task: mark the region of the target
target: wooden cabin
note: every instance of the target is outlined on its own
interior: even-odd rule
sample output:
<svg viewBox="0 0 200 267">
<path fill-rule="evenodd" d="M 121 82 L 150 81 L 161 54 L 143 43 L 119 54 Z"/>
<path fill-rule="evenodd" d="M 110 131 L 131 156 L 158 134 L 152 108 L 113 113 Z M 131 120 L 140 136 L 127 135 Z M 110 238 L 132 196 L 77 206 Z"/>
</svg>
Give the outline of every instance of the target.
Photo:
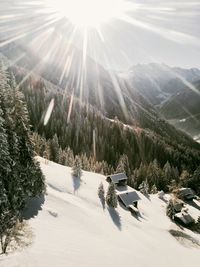
<svg viewBox="0 0 200 267">
<path fill-rule="evenodd" d="M 179 189 L 177 194 L 179 198 L 180 198 L 186 201 L 196 199 L 196 195 L 195 194 L 191 188 L 183 188 Z"/>
<path fill-rule="evenodd" d="M 107 176 L 107 179 L 106 177 L 107 182 L 111 183 L 112 182 L 117 186 L 126 186 L 127 184 L 127 177 L 125 173 L 118 173 L 116 174 L 115 174 Z"/>
<path fill-rule="evenodd" d="M 140 198 L 136 191 L 127 191 L 119 194 L 118 193 L 118 198 L 121 203 L 123 203 L 124 206 L 130 210 L 136 212 L 138 212 L 137 206 L 138 208 L 138 202 L 140 199 Z"/>
<path fill-rule="evenodd" d="M 184 202 L 182 200 L 175 198 L 174 198 L 171 200 L 173 205 L 174 213 L 178 213 L 181 212 L 184 207 Z"/>
<path fill-rule="evenodd" d="M 182 212 L 180 212 L 174 215 L 174 220 L 184 225 L 189 225 L 194 223 L 195 221 L 194 219 L 188 212 L 184 211 Z"/>
</svg>

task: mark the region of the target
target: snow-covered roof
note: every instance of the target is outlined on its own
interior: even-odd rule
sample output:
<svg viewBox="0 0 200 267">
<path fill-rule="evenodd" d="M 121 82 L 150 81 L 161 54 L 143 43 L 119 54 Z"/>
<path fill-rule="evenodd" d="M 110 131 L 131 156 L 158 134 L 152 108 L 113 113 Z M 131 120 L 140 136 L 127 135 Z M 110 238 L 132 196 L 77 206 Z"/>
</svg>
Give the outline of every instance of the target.
<svg viewBox="0 0 200 267">
<path fill-rule="evenodd" d="M 183 196 L 185 196 L 190 195 L 195 196 L 195 195 L 192 189 L 190 188 L 183 188 L 179 189 L 180 194 Z"/>
<path fill-rule="evenodd" d="M 174 208 L 176 212 L 180 212 L 182 209 L 184 205 L 184 203 L 175 203 L 174 206 Z"/>
<path fill-rule="evenodd" d="M 113 183 L 116 183 L 122 180 L 127 180 L 127 177 L 125 173 L 116 173 L 118 174 L 114 174 L 107 177 L 110 177 Z"/>
<path fill-rule="evenodd" d="M 135 202 L 139 200 L 140 200 L 140 198 L 136 191 L 129 191 L 124 193 L 118 194 L 118 195 L 126 207 L 130 206 L 131 205 Z"/>
<path fill-rule="evenodd" d="M 194 192 L 191 188 L 182 188 L 178 190 L 178 193 L 179 197 L 186 199 L 191 200 L 195 198 L 196 198 L 196 196 Z"/>
</svg>

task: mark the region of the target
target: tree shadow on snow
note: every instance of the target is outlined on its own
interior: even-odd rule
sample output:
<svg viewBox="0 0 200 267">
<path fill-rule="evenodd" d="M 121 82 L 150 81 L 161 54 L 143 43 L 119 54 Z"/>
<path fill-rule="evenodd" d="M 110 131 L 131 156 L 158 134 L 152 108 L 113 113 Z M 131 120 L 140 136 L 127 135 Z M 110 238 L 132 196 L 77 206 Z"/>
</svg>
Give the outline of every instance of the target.
<svg viewBox="0 0 200 267">
<path fill-rule="evenodd" d="M 132 216 L 139 221 L 141 221 L 141 219 L 147 220 L 142 216 L 142 215 L 139 211 L 138 213 L 132 212 L 127 208 L 119 201 L 119 203 L 120 207 L 124 209 L 125 210 L 130 213 L 131 217 Z"/>
<path fill-rule="evenodd" d="M 189 201 L 186 201 L 187 204 L 199 210 L 200 210 L 200 204 L 198 204 L 194 201 L 193 200 Z"/>
<path fill-rule="evenodd" d="M 164 203 L 168 204 L 168 200 L 163 197 L 159 197 L 159 199 L 163 201 Z"/>
<path fill-rule="evenodd" d="M 103 209 L 105 212 L 105 198 L 100 198 L 100 201 Z"/>
<path fill-rule="evenodd" d="M 143 194 L 150 202 L 151 200 L 150 195 L 148 194 Z"/>
<path fill-rule="evenodd" d="M 81 179 L 72 175 L 72 180 L 73 184 L 74 194 L 77 192 L 81 185 Z"/>
<path fill-rule="evenodd" d="M 111 218 L 114 223 L 119 230 L 121 231 L 122 226 L 121 223 L 121 219 L 118 212 L 113 208 L 109 207 L 107 208 Z"/>
<path fill-rule="evenodd" d="M 22 217 L 24 220 L 28 220 L 37 216 L 40 210 L 42 210 L 42 207 L 45 201 L 45 199 L 44 195 L 43 195 L 39 197 L 35 197 L 28 201 L 26 208 L 24 209 L 22 213 Z"/>
<path fill-rule="evenodd" d="M 132 212 L 131 213 L 132 216 L 136 219 L 141 222 L 143 220 L 147 221 L 147 219 L 143 216 L 141 212 L 139 211 L 138 213 Z"/>
</svg>

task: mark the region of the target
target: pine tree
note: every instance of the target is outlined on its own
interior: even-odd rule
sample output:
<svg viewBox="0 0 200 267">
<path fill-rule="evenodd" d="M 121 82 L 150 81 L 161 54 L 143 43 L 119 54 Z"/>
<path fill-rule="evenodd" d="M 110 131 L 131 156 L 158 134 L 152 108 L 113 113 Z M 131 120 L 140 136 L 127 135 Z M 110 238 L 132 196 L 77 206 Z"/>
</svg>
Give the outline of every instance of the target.
<svg viewBox="0 0 200 267">
<path fill-rule="evenodd" d="M 50 161 L 51 155 L 50 141 L 49 140 L 45 142 L 45 144 L 44 151 L 42 156 L 43 156 L 44 159 L 45 157 L 45 162 L 47 165 L 48 161 L 49 159 Z"/>
<path fill-rule="evenodd" d="M 72 173 L 73 176 L 79 178 L 81 178 L 82 174 L 81 166 L 81 162 L 79 156 L 76 156 L 74 162 L 72 169 L 73 172 Z"/>
<path fill-rule="evenodd" d="M 83 170 L 89 171 L 90 169 L 90 165 L 87 157 L 85 153 L 83 154 L 82 154 L 80 158 L 81 158 L 81 162 Z"/>
<path fill-rule="evenodd" d="M 147 166 L 141 162 L 139 169 L 135 169 L 134 172 L 134 186 L 135 188 L 139 188 L 139 187 L 143 181 L 147 178 L 147 174 L 148 170 Z"/>
<path fill-rule="evenodd" d="M 125 173 L 129 179 L 130 173 L 130 169 L 129 162 L 128 158 L 126 154 L 122 154 L 124 155 L 121 155 L 119 160 L 118 163 L 116 170 L 116 173 Z"/>
<path fill-rule="evenodd" d="M 3 116 L 3 112 L 0 105 L 0 141 L 1 139 L 0 146 L 0 179 L 2 179 L 6 180 L 6 178 L 10 172 L 11 171 L 10 167 L 11 161 L 9 150 L 9 146 L 7 141 L 7 137 L 5 127 L 5 122 L 2 116 Z"/>
<path fill-rule="evenodd" d="M 109 207 L 116 208 L 118 204 L 117 199 L 117 197 L 115 189 L 115 184 L 111 182 L 109 185 L 108 190 L 106 196 L 106 202 Z"/>
<path fill-rule="evenodd" d="M 22 193 L 20 195 L 22 207 L 28 198 L 36 196 L 43 193 L 45 189 L 44 181 L 44 177 L 39 167 L 39 163 L 35 161 L 33 148 L 30 137 L 30 128 L 28 114 L 27 110 L 22 93 L 18 89 L 12 88 L 13 95 L 14 101 L 14 105 L 13 118 L 15 122 L 15 131 L 17 135 L 19 155 L 19 170 L 21 178 L 19 185 L 22 188 L 18 191 Z"/>
<path fill-rule="evenodd" d="M 166 212 L 167 216 L 168 216 L 172 219 L 174 219 L 175 210 L 174 209 L 174 203 L 173 199 L 170 199 L 168 204 L 166 208 Z"/>
<path fill-rule="evenodd" d="M 156 194 L 158 191 L 156 185 L 154 184 L 151 189 L 151 194 Z"/>
<path fill-rule="evenodd" d="M 56 133 L 53 137 L 53 139 L 52 139 L 50 144 L 51 154 L 51 160 L 57 163 L 58 163 L 59 159 L 59 147 L 60 149 L 57 135 Z"/>
<path fill-rule="evenodd" d="M 169 191 L 168 190 L 169 187 L 168 187 L 172 180 L 174 180 L 174 172 L 169 162 L 167 161 L 163 168 L 163 185 L 164 185 L 162 189 L 165 191 Z M 160 187 L 159 189 L 161 189 Z"/>
<path fill-rule="evenodd" d="M 189 187 L 191 187 L 199 196 L 200 194 L 200 165 L 194 172 L 188 183 Z"/>
<path fill-rule="evenodd" d="M 190 179 L 190 175 L 188 171 L 187 170 L 183 170 L 180 176 L 180 186 L 185 187 L 189 186 L 188 185 L 189 179 Z"/>
<path fill-rule="evenodd" d="M 174 179 L 177 183 L 179 180 L 179 172 L 177 167 L 172 167 L 173 180 Z"/>
<path fill-rule="evenodd" d="M 149 185 L 147 180 L 146 180 L 142 182 L 139 187 L 140 192 L 145 195 L 148 195 L 149 191 Z"/>
<path fill-rule="evenodd" d="M 74 162 L 74 155 L 72 150 L 68 147 L 66 151 L 66 156 L 65 165 L 71 167 L 73 166 Z"/>
<path fill-rule="evenodd" d="M 169 188 L 169 192 L 171 192 L 176 191 L 178 187 L 177 183 L 175 179 L 171 180 L 171 181 L 168 187 Z"/>
<path fill-rule="evenodd" d="M 12 209 L 8 199 L 6 190 L 5 189 L 1 180 L 0 181 L 0 238 L 2 253 L 6 253 L 7 249 L 12 237 L 13 230 L 17 223 L 18 222 L 19 214 L 16 210 Z"/>
<path fill-rule="evenodd" d="M 40 134 L 34 132 L 31 136 L 31 141 L 34 148 L 34 150 L 37 156 L 38 155 L 43 156 L 43 155 L 45 148 L 45 142 L 46 140 L 39 135 Z"/>
<path fill-rule="evenodd" d="M 66 153 L 64 149 L 63 151 L 60 147 L 59 152 L 58 159 L 58 163 L 62 165 L 65 165 L 66 159 Z"/>
</svg>

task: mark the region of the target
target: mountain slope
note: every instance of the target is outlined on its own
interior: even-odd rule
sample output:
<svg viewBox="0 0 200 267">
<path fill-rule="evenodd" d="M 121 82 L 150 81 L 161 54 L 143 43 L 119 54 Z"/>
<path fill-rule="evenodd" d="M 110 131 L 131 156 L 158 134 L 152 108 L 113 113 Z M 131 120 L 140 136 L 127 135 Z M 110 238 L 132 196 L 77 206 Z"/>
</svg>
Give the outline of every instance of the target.
<svg viewBox="0 0 200 267">
<path fill-rule="evenodd" d="M 103 109 L 91 101 L 93 104 L 80 101 L 80 98 L 73 97 L 73 102 L 71 110 L 70 108 L 71 96 L 69 92 L 62 89 L 43 79 L 39 75 L 31 74 L 28 71 L 17 66 L 13 66 L 12 70 L 14 73 L 17 81 L 25 96 L 30 117 L 32 129 L 48 139 L 53 138 L 54 134 L 58 134 L 59 144 L 64 150 L 68 145 L 72 148 L 75 154 L 86 153 L 88 157 L 93 156 L 93 141 L 92 137 L 94 128 L 97 133 L 96 138 L 97 161 L 104 161 L 116 168 L 120 155 L 125 154 L 128 156 L 131 169 L 132 170 L 140 165 L 141 161 L 148 163 L 157 158 L 162 167 L 168 161 L 174 166 L 178 167 L 180 171 L 183 166 L 193 172 L 199 164 L 199 145 L 185 134 L 179 131 L 162 119 L 150 103 L 148 103 L 139 93 L 134 93 L 127 83 L 121 80 L 119 82 L 124 96 L 125 104 L 130 116 L 130 128 L 125 130 L 122 123 L 126 121 L 118 104 L 110 100 L 110 98 L 115 99 L 116 94 L 111 90 L 106 98 L 108 102 L 106 107 Z M 52 115 L 47 125 L 42 124 L 49 104 L 53 98 L 55 103 Z M 119 114 L 118 123 L 107 121 L 105 117 L 114 118 Z M 28 76 L 27 80 L 23 78 Z"/>
<path fill-rule="evenodd" d="M 187 248 L 177 242 L 168 232 L 169 229 L 179 229 L 168 218 L 165 214 L 165 208 L 166 204 L 155 195 L 152 195 L 150 201 L 139 193 L 142 200 L 139 203 L 139 209 L 142 216 L 137 219 L 121 206 L 114 212 L 107 209 L 103 210 L 97 195 L 97 189 L 100 182 L 104 183 L 105 189 L 107 186 L 104 176 L 88 172 L 84 172 L 80 186 L 71 178 L 71 169 L 51 162 L 47 166 L 44 162 L 44 159 L 39 158 L 42 169 L 46 177 L 48 194 L 37 216 L 28 220 L 34 233 L 33 243 L 22 251 L 6 256 L 1 259 L 1 267 L 12 267 L 16 266 L 25 267 L 66 266 L 75 267 L 81 266 L 86 267 L 95 266 L 100 267 L 104 266 L 109 267 L 114 266 L 119 267 L 126 265 L 134 265 L 140 267 L 154 266 L 157 267 L 174 267 L 180 264 L 184 267 L 191 266 L 196 266 L 200 259 L 200 255 L 197 248 Z M 184 230 L 184 232 L 194 237 L 199 239 L 198 235 L 193 234 L 188 230 Z M 26 212 L 30 214 L 33 208 L 33 201 Z"/>
<path fill-rule="evenodd" d="M 164 64 L 151 63 L 149 64 L 139 64 L 131 68 L 127 71 L 119 75 L 129 82 L 133 88 L 142 94 L 144 98 L 148 99 L 153 105 L 160 105 L 174 94 L 181 92 L 185 88 L 187 83 L 192 83 L 198 81 L 200 78 L 200 70 L 195 68 L 189 69 L 184 69 L 176 67 L 170 67 Z"/>
<path fill-rule="evenodd" d="M 191 88 L 187 87 L 183 88 L 181 92 L 178 93 L 171 96 L 162 106 L 160 110 L 163 115 L 164 115 L 166 119 L 170 120 L 176 127 L 183 130 L 193 136 L 200 134 L 200 80 L 194 83 L 193 84 L 193 85 L 196 91 L 193 91 Z"/>
<path fill-rule="evenodd" d="M 177 128 L 182 130 L 190 135 L 194 138 L 196 135 L 197 139 L 200 132 L 200 95 L 194 91 L 200 92 L 200 70 L 195 68 L 191 69 L 184 69 L 176 67 L 172 67 L 162 64 L 150 63 L 152 64 L 137 65 L 131 68 L 128 72 L 122 73 L 119 75 L 129 82 L 133 88 L 143 95 L 144 98 L 149 100 L 166 119 Z"/>
</svg>

